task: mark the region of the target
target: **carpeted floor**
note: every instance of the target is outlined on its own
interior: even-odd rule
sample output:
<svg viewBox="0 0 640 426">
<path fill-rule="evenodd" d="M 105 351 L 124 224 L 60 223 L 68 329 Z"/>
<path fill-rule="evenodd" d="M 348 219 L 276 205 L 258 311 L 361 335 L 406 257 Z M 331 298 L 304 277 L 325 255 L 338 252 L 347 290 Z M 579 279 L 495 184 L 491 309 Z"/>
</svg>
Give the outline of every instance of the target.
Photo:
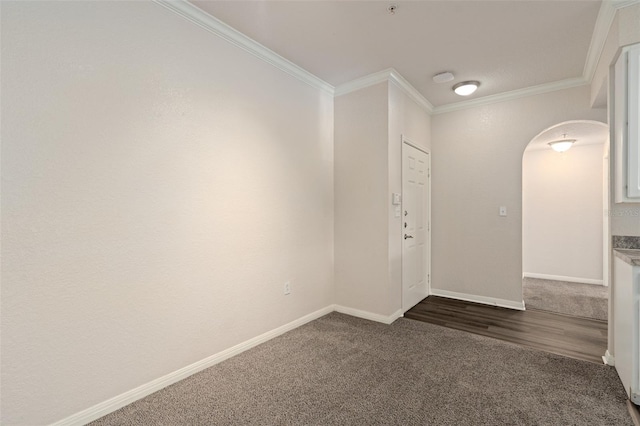
<svg viewBox="0 0 640 426">
<path fill-rule="evenodd" d="M 388 326 L 336 313 L 332 313 L 177 383 L 98 420 L 92 425 L 428 425 L 633 425 L 626 407 L 626 395 L 614 369 L 518 346 L 481 336 L 402 318 Z"/>
<path fill-rule="evenodd" d="M 586 284 L 530 278 L 523 278 L 523 293 L 526 309 L 530 308 L 583 317 L 607 320 L 608 308 L 608 288 L 598 285 Z"/>
</svg>

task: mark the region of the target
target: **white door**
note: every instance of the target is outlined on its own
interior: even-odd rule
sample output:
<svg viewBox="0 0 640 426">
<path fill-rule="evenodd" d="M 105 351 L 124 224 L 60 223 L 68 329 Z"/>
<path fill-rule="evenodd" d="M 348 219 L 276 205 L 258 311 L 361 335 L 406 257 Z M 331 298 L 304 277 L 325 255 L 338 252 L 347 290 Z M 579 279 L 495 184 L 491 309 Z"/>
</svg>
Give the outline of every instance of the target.
<svg viewBox="0 0 640 426">
<path fill-rule="evenodd" d="M 407 143 L 403 143 L 402 150 L 402 215 L 402 241 L 403 245 L 402 258 L 402 301 L 403 313 L 417 304 L 429 294 L 430 234 L 429 213 L 430 193 L 430 167 L 429 154 L 413 147 Z"/>
</svg>

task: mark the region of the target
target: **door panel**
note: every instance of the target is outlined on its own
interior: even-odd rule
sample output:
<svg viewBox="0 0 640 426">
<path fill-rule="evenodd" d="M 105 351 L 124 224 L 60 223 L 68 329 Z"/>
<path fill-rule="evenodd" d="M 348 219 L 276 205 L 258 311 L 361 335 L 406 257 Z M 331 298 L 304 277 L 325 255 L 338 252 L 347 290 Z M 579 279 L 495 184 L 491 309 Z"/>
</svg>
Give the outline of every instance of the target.
<svg viewBox="0 0 640 426">
<path fill-rule="evenodd" d="M 403 153 L 402 176 L 403 188 L 402 205 L 403 209 L 402 240 L 403 247 L 402 266 L 402 305 L 405 312 L 428 296 L 429 290 L 428 278 L 429 274 L 430 245 L 429 214 L 429 192 L 430 166 L 428 154 L 403 142 Z"/>
</svg>

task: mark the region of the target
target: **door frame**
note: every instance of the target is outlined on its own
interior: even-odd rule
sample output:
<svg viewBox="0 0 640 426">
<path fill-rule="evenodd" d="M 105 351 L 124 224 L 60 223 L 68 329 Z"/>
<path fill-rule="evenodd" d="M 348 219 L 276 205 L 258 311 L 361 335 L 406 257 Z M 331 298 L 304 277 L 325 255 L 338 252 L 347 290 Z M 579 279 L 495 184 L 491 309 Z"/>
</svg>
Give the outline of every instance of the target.
<svg viewBox="0 0 640 426">
<path fill-rule="evenodd" d="M 431 295 L 431 267 L 432 263 L 431 236 L 432 232 L 431 221 L 431 201 L 432 197 L 431 184 L 431 153 L 429 148 L 423 147 L 413 142 L 404 135 L 401 135 L 401 145 L 400 143 L 401 153 L 400 158 L 401 192 L 404 197 L 404 161 L 403 148 L 405 144 L 428 155 L 428 175 L 427 179 L 428 195 L 428 208 L 426 212 L 426 221 L 428 225 L 427 238 L 426 244 L 428 249 L 427 264 L 427 296 Z M 404 243 L 403 239 L 404 231 L 401 224 L 398 236 L 401 246 L 401 279 L 400 283 L 401 291 L 401 308 L 403 313 L 411 308 L 405 309 L 404 302 L 404 267 Z M 404 199 L 402 199 L 401 204 L 402 211 L 404 211 Z"/>
</svg>

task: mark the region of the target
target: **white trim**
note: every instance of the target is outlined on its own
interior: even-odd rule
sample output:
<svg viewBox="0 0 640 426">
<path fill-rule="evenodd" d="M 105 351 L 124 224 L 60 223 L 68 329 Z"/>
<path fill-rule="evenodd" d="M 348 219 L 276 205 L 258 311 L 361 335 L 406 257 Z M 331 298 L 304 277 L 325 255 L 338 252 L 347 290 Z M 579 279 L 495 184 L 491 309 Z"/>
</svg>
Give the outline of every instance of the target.
<svg viewBox="0 0 640 426">
<path fill-rule="evenodd" d="M 448 104 L 436 107 L 432 110 L 434 115 L 497 103 L 555 91 L 581 86 L 590 84 L 582 77 L 577 77 L 539 85 L 496 94 L 466 101 Z"/>
<path fill-rule="evenodd" d="M 431 153 L 428 148 L 419 145 L 412 142 L 403 135 L 400 135 L 401 141 L 400 143 L 405 143 L 411 147 L 416 149 L 421 152 L 423 152 L 429 156 L 429 159 L 431 159 Z M 431 166 L 431 164 L 428 165 Z"/>
<path fill-rule="evenodd" d="M 388 81 L 393 69 L 390 68 L 352 80 L 346 83 L 336 86 L 334 90 L 334 96 L 336 97 L 340 96 Z"/>
<path fill-rule="evenodd" d="M 423 108 L 427 113 L 432 114 L 434 110 L 434 106 L 416 89 L 399 73 L 394 69 L 392 69 L 389 78 L 389 82 L 393 83 L 415 102 Z"/>
<path fill-rule="evenodd" d="M 328 83 L 245 35 L 185 0 L 152 0 L 156 3 L 166 8 L 197 25 L 255 56 L 307 84 L 315 88 L 332 95 L 334 94 L 334 88 Z"/>
<path fill-rule="evenodd" d="M 338 86 L 334 90 L 334 96 L 340 96 L 378 84 L 386 82 L 390 82 L 394 84 L 426 111 L 430 115 L 434 109 L 433 105 L 405 79 L 398 71 L 393 68 L 388 69 L 364 76 Z"/>
<path fill-rule="evenodd" d="M 519 310 L 525 310 L 525 306 L 524 301 L 519 302 L 483 296 L 461 293 L 438 289 L 431 289 L 431 295 L 460 300 L 495 306 Z"/>
<path fill-rule="evenodd" d="M 640 3 L 640 0 L 607 0 L 613 3 L 613 7 L 617 10 L 620 9 Z"/>
<path fill-rule="evenodd" d="M 606 349 L 605 355 L 602 356 L 602 357 L 604 364 L 611 366 L 615 366 L 615 359 L 613 355 L 612 356 L 608 349 L 607 351 Z"/>
<path fill-rule="evenodd" d="M 253 338 L 192 364 L 107 400 L 54 423 L 53 426 L 84 425 L 131 403 L 214 365 L 285 333 L 334 311 L 334 306 L 330 305 L 275 329 Z"/>
<path fill-rule="evenodd" d="M 590 84 L 605 43 L 609 31 L 617 10 L 640 2 L 640 0 L 603 0 L 596 22 L 583 72 L 583 76 L 511 91 L 460 102 L 435 107 L 396 70 L 391 68 L 350 81 L 335 88 L 323 80 L 264 46 L 185 0 L 152 0 L 156 3 L 257 57 L 309 85 L 334 96 L 339 96 L 377 84 L 388 81 L 394 84 L 425 110 L 429 114 L 439 114 L 492 104 L 574 87 Z"/>
<path fill-rule="evenodd" d="M 585 80 L 591 83 L 593 79 L 595 72 L 603 51 L 605 43 L 616 14 L 618 10 L 635 4 L 640 3 L 640 0 L 606 0 L 602 1 L 592 36 L 583 72 L 583 76 Z"/>
<path fill-rule="evenodd" d="M 267 332 L 206 358 L 147 383 L 67 417 L 52 424 L 52 426 L 77 426 L 84 425 L 108 414 L 181 380 L 263 343 L 332 312 L 337 312 L 386 324 L 390 324 L 404 315 L 400 309 L 389 316 L 382 315 L 337 305 L 330 305 L 277 328 Z"/>
<path fill-rule="evenodd" d="M 605 0 L 601 3 L 591 40 L 583 71 L 583 76 L 585 80 L 591 82 L 593 78 L 599 61 L 609 32 L 617 11 L 618 7 L 614 2 Z"/>
<path fill-rule="evenodd" d="M 640 72 L 640 43 L 625 48 L 627 57 L 627 81 L 626 94 L 627 100 L 626 119 L 627 123 L 626 136 L 627 160 L 627 197 L 640 202 L 640 127 L 637 119 L 640 115 Z"/>
<path fill-rule="evenodd" d="M 582 76 L 515 90 L 465 101 L 438 106 L 433 109 L 433 115 L 466 109 L 540 94 L 591 84 L 598 63 L 601 57 L 607 37 L 616 14 L 618 10 L 635 4 L 640 3 L 640 0 L 604 0 L 601 5 L 595 25 L 585 63 Z"/>
<path fill-rule="evenodd" d="M 640 407 L 638 407 L 639 403 L 634 404 L 631 400 L 627 400 L 627 408 L 632 420 L 632 421 L 635 426 L 640 426 Z"/>
<path fill-rule="evenodd" d="M 598 285 L 603 286 L 604 284 L 603 280 L 582 278 L 576 277 L 565 276 L 544 274 L 533 273 L 527 272 L 523 272 L 523 278 L 532 278 L 550 280 L 559 281 L 563 281 L 577 283 L 585 284 Z"/>
<path fill-rule="evenodd" d="M 392 314 L 393 315 L 386 316 L 352 308 L 347 307 L 339 305 L 334 305 L 334 310 L 337 312 L 356 317 L 377 322 L 383 323 L 388 325 L 392 323 L 399 318 L 403 316 L 402 310 L 399 310 Z"/>
<path fill-rule="evenodd" d="M 603 214 L 603 238 L 602 242 L 603 250 L 603 286 L 609 287 L 610 279 L 610 260 L 612 237 L 611 239 L 610 214 Z M 608 211 L 610 204 L 610 177 L 611 173 L 610 166 L 610 132 L 608 132 L 604 147 L 605 149 L 605 154 L 603 160 L 603 211 Z M 608 291 L 608 299 L 611 296 Z"/>
<path fill-rule="evenodd" d="M 430 156 L 431 154 L 429 149 L 427 148 L 414 143 L 403 135 L 401 135 L 401 143 L 404 143 L 426 154 Z"/>
</svg>

